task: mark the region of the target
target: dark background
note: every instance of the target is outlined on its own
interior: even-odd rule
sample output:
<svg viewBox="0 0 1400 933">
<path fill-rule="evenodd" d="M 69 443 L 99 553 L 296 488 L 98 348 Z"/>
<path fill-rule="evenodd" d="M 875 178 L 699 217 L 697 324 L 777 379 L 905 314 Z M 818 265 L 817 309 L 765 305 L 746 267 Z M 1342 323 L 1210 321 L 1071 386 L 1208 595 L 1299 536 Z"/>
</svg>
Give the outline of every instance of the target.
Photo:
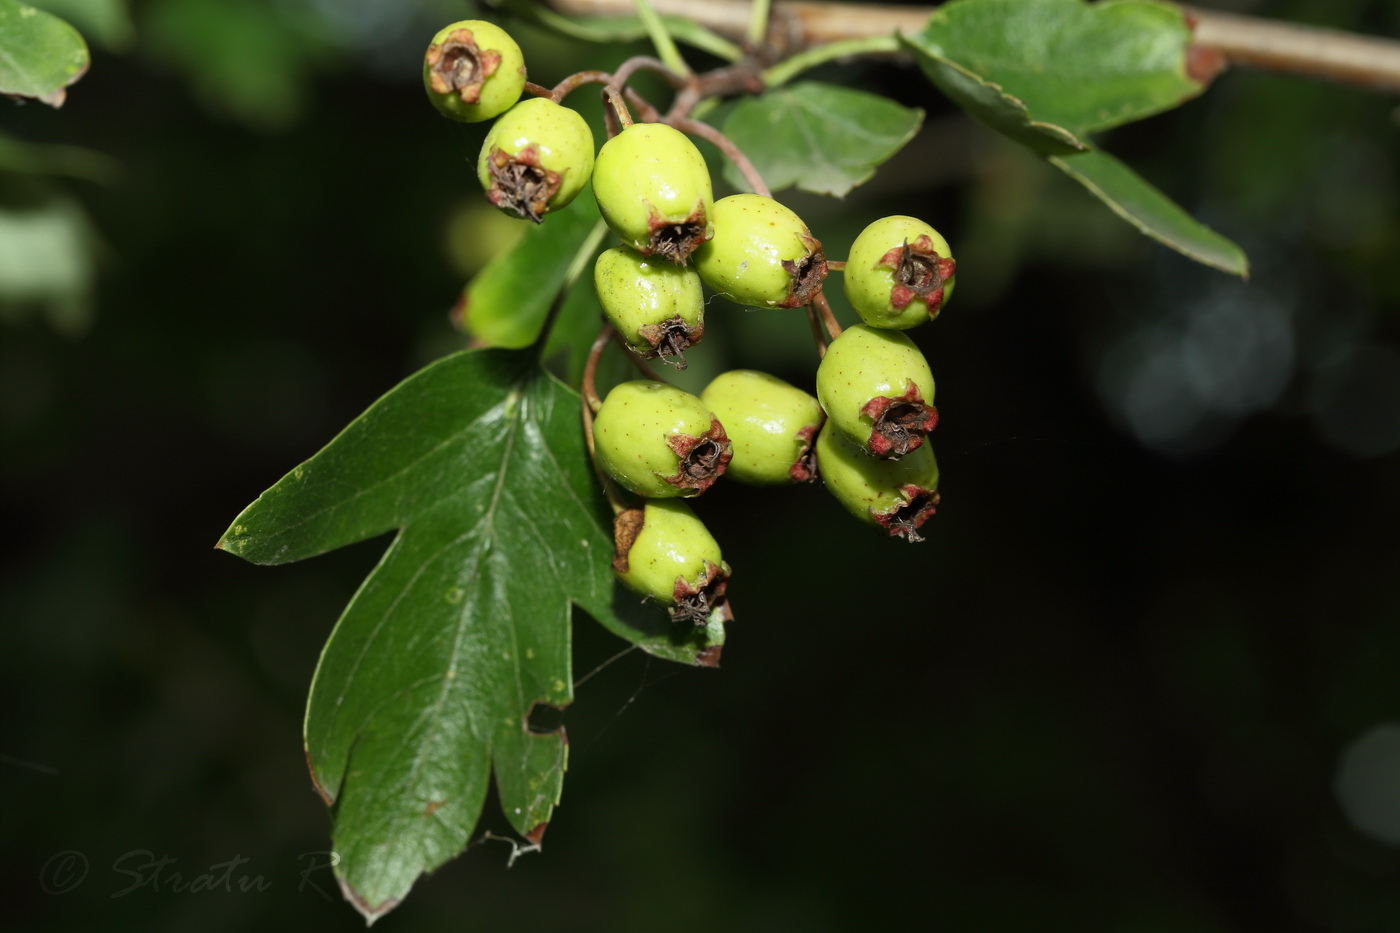
<svg viewBox="0 0 1400 933">
<path fill-rule="evenodd" d="M 845 202 L 782 192 L 837 257 L 869 221 L 892 211 L 926 217 L 948 236 L 959 262 L 958 292 L 938 321 L 915 333 L 938 375 L 943 504 L 920 547 L 873 537 L 821 491 L 718 488 L 698 504 L 734 567 L 735 621 L 720 672 L 687 670 L 631 652 L 584 683 L 567 715 L 571 770 L 543 852 L 506 867 L 509 846 L 485 841 L 420 883 L 383 928 L 655 931 L 925 929 L 968 931 L 1395 931 L 1400 926 L 1400 367 L 1396 98 L 1275 76 L 1229 72 L 1199 101 L 1106 137 L 1106 146 L 1251 254 L 1248 284 L 1194 265 L 1133 232 L 1069 180 L 950 109 L 913 70 L 882 63 L 817 74 L 882 90 L 930 112 L 919 138 Z M 421 97 L 418 59 L 434 30 L 474 9 L 431 0 L 152 0 L 121 6 L 72 0 L 44 5 L 72 16 L 94 43 L 94 65 L 61 110 L 0 102 L 0 134 L 43 148 L 37 173 L 0 150 L 0 815 L 0 925 L 9 930 L 360 929 L 319 862 L 331 827 L 302 762 L 301 711 L 320 645 L 385 539 L 285 568 L 256 568 L 211 547 L 242 507 L 418 365 L 464 344 L 447 317 L 462 284 L 512 226 L 485 206 L 470 166 L 485 130 L 444 121 Z M 692 379 L 735 366 L 765 367 L 810 388 L 815 361 L 802 319 L 714 306 Z M 1228 5 L 1264 15 L 1395 36 L 1400 9 L 1391 2 L 1279 0 Z M 578 46 L 519 28 L 533 79 L 549 85 L 577 67 L 610 67 L 631 49 Z M 265 891 L 177 892 L 168 886 L 236 859 L 232 877 L 262 875 Z M 577 678 L 625 646 L 582 617 L 574 635 Z M 122 872 L 168 856 L 158 889 Z M 481 828 L 506 830 L 490 801 Z"/>
</svg>

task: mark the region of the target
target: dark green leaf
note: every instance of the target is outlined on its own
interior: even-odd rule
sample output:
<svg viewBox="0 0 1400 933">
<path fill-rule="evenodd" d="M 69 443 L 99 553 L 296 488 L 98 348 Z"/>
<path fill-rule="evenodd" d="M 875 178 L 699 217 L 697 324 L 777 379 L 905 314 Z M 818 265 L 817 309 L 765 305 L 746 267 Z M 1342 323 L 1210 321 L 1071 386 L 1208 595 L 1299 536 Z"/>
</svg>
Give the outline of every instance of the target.
<svg viewBox="0 0 1400 933">
<path fill-rule="evenodd" d="M 497 255 L 469 283 L 465 292 L 464 325 L 470 334 L 484 345 L 511 348 L 527 347 L 537 338 L 550 306 L 564 284 L 569 267 L 601 219 L 590 185 L 563 210 L 546 215 L 543 223 L 537 225 L 522 220 L 528 227 L 523 236 L 508 250 Z"/>
<path fill-rule="evenodd" d="M 477 821 L 492 770 L 506 817 L 520 834 L 537 839 L 558 799 L 567 751 L 562 733 L 532 734 L 526 722 L 535 703 L 561 707 L 572 700 L 569 616 L 575 602 L 612 631 L 659 656 L 690 663 L 714 663 L 723 634 L 718 621 L 705 629 L 677 632 L 661 609 L 641 605 L 612 580 L 610 513 L 592 474 L 581 433 L 578 396 L 539 368 L 529 352 L 487 350 L 458 353 L 427 367 L 384 396 L 318 454 L 278 482 L 239 516 L 219 546 L 255 562 L 278 563 L 304 558 L 399 528 L 399 533 L 346 610 L 325 648 L 315 677 L 306 720 L 306 748 L 316 786 L 335 809 L 334 847 L 341 857 L 336 870 L 347 895 L 370 920 L 395 906 L 418 877 L 463 851 Z"/>
<path fill-rule="evenodd" d="M 907 41 L 934 60 L 952 63 L 1020 100 L 1035 120 L 1060 126 L 1078 135 L 1130 122 L 1171 108 L 1199 94 L 1204 86 L 1186 75 L 1186 53 L 1191 36 L 1181 8 L 1147 0 L 1108 0 L 1090 5 L 1082 0 L 955 0 L 934 10 L 923 30 Z"/>
<path fill-rule="evenodd" d="M 1244 276 L 1248 263 L 1238 246 L 1192 219 L 1187 213 L 1121 163 L 1089 145 L 1088 134 L 1167 110 L 1200 93 L 1204 86 L 1186 74 L 1190 35 L 1181 8 L 1148 0 L 1105 0 L 1091 5 L 1081 0 L 954 0 L 934 10 L 922 31 L 905 39 L 929 79 L 974 117 L 1049 159 L 1142 232 L 1200 262 Z"/>
<path fill-rule="evenodd" d="M 1033 119 L 1023 102 L 1007 93 L 999 86 L 969 71 L 963 66 L 925 53 L 916 44 L 916 58 L 928 78 L 947 96 L 972 116 L 997 131 L 1043 155 L 1081 151 L 1087 145 L 1065 128 Z"/>
<path fill-rule="evenodd" d="M 0 0 L 0 94 L 34 98 L 54 107 L 61 107 L 66 95 L 66 88 L 80 78 L 88 68 L 89 56 L 86 44 L 77 31 L 61 19 L 14 0 Z"/>
<path fill-rule="evenodd" d="M 795 184 L 804 190 L 840 197 L 873 176 L 875 169 L 894 154 L 915 135 L 923 119 L 923 110 L 906 108 L 882 96 L 834 85 L 806 82 L 773 89 L 759 97 L 745 99 L 736 106 L 723 127 L 726 134 L 747 156 L 772 190 L 780 190 Z M 726 160 L 724 170 L 725 178 L 741 190 L 751 190 L 738 171 Z"/>
<path fill-rule="evenodd" d="M 1097 196 L 1116 213 L 1150 237 L 1201 263 L 1243 277 L 1248 276 L 1248 260 L 1242 250 L 1230 240 L 1202 225 L 1171 200 L 1117 159 L 1099 150 L 1091 150 L 1070 156 L 1051 156 L 1050 161 Z"/>
</svg>

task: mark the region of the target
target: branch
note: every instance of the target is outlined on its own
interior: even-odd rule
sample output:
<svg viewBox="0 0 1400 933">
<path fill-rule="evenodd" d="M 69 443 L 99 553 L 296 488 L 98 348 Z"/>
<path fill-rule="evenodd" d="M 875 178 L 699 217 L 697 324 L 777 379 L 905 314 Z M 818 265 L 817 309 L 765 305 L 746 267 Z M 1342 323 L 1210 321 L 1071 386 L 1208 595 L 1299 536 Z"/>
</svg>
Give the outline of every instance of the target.
<svg viewBox="0 0 1400 933">
<path fill-rule="evenodd" d="M 1194 32 L 1193 54 L 1225 64 L 1320 79 L 1389 92 L 1400 92 L 1400 41 L 1208 10 L 1182 5 Z M 868 38 L 920 30 L 932 8 L 817 2 L 810 0 L 773 0 L 767 41 L 786 55 L 809 46 L 841 40 Z M 748 27 L 751 0 L 651 0 L 657 13 L 685 16 L 718 33 L 742 40 Z M 569 15 L 616 16 L 633 13 L 633 0 L 545 0 L 552 8 Z"/>
</svg>

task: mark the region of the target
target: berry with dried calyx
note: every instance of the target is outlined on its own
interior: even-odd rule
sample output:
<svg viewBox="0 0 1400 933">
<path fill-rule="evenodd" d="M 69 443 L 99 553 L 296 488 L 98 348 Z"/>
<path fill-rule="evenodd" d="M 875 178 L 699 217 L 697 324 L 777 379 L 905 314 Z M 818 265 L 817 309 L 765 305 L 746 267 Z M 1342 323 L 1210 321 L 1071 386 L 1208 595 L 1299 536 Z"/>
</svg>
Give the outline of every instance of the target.
<svg viewBox="0 0 1400 933">
<path fill-rule="evenodd" d="M 899 460 L 876 459 L 850 441 L 829 421 L 819 434 L 816 446 L 818 466 L 824 485 L 844 507 L 860 520 L 876 525 L 891 537 L 902 537 L 911 542 L 923 541 L 917 530 L 934 513 L 939 502 L 938 484 L 939 472 L 931 447 L 925 444 Z"/>
<path fill-rule="evenodd" d="M 617 578 L 627 587 L 669 607 L 673 621 L 687 621 L 699 625 L 706 625 L 717 612 L 724 621 L 730 617 L 725 593 L 730 572 L 716 541 L 689 506 L 676 499 L 647 500 L 643 508 L 629 508 L 618 514 L 614 523 L 615 551 L 612 568 Z"/>
<path fill-rule="evenodd" d="M 847 328 L 830 345 L 818 368 L 816 380 L 817 396 L 832 425 L 875 457 L 897 459 L 918 448 L 937 423 L 938 413 L 933 405 L 935 385 L 929 365 L 913 341 L 900 332 L 859 325 Z"/>
<path fill-rule="evenodd" d="M 728 196 L 714 203 L 715 236 L 697 250 L 695 260 L 702 279 L 714 291 L 739 304 L 760 307 L 798 308 L 810 302 L 828 272 L 821 245 L 796 213 L 772 198 L 747 193 Z"/>
<path fill-rule="evenodd" d="M 809 482 L 816 478 L 813 445 L 825 417 L 815 397 L 770 374 L 752 370 L 733 370 L 717 376 L 702 392 L 701 399 L 724 425 L 733 448 L 733 456 L 725 474 L 741 482 L 757 485 L 772 485 Z"/>
<path fill-rule="evenodd" d="M 668 125 L 657 123 L 634 123 L 600 147 L 593 175 L 594 194 L 604 220 L 623 241 L 641 254 L 684 264 L 699 244 L 713 236 L 712 214 L 714 206 L 710 173 L 702 155 L 686 135 Z"/>
<path fill-rule="evenodd" d="M 852 245 L 844 271 L 844 288 L 846 297 L 865 323 L 880 328 L 906 329 L 936 317 L 953 289 L 956 266 L 946 240 L 930 225 L 914 217 L 895 215 L 877 220 L 865 228 Z"/>
<path fill-rule="evenodd" d="M 424 58 L 423 80 L 429 99 L 442 114 L 460 122 L 479 122 L 493 118 L 506 111 L 518 100 L 526 82 L 526 71 L 521 50 L 509 34 L 494 24 L 479 20 L 465 20 L 445 27 L 434 36 Z"/>
<path fill-rule="evenodd" d="M 486 136 L 478 162 L 478 177 L 491 203 L 506 213 L 540 222 L 544 214 L 565 207 L 587 185 L 594 163 L 593 137 L 587 123 L 574 111 L 546 98 L 533 98 L 519 102 L 498 119 Z"/>
<path fill-rule="evenodd" d="M 699 398 L 667 383 L 635 379 L 612 388 L 596 415 L 593 429 L 597 462 L 604 471 L 625 488 L 640 495 L 655 498 L 700 495 L 726 470 L 732 456 L 732 446 L 722 425 Z"/>
<path fill-rule="evenodd" d="M 703 311 L 704 301 L 700 278 L 694 269 L 642 256 L 630 247 L 622 246 L 603 251 L 595 262 L 594 279 L 597 296 L 606 316 L 634 353 L 646 359 L 672 356 L 679 357 L 672 365 L 683 370 L 686 366 L 683 351 L 701 341 L 704 332 Z"/>
</svg>

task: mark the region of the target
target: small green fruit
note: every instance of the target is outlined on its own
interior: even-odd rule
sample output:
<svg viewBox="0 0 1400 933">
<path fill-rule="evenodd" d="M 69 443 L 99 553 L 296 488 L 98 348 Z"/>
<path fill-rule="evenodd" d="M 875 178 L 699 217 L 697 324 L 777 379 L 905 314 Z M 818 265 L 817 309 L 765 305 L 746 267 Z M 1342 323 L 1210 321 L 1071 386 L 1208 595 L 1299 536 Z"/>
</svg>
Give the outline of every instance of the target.
<svg viewBox="0 0 1400 933">
<path fill-rule="evenodd" d="M 612 567 L 617 578 L 626 586 L 669 607 L 673 621 L 689 621 L 704 626 L 717 611 L 727 620 L 729 615 L 725 592 L 731 569 L 723 560 L 718 544 L 687 504 L 675 499 L 646 501 L 644 508 L 625 509 L 615 520 L 614 531 L 616 547 Z"/>
<path fill-rule="evenodd" d="M 702 279 L 711 289 L 737 303 L 757 307 L 800 307 L 810 302 L 828 272 L 821 245 L 796 213 L 772 198 L 746 193 L 727 196 L 714 204 L 715 236 L 696 251 L 696 263 Z"/>
<path fill-rule="evenodd" d="M 637 123 L 626 127 L 600 148 L 593 176 L 594 193 L 604 220 L 621 239 L 638 252 L 685 265 L 697 245 L 713 235 L 712 215 L 714 206 L 709 170 L 700 152 L 684 133 L 660 123 Z"/>
<path fill-rule="evenodd" d="M 719 375 L 702 392 L 701 399 L 725 427 L 734 450 L 726 475 L 742 482 L 757 485 L 772 485 L 807 482 L 816 479 L 813 446 L 824 417 L 816 398 L 792 385 L 767 373 L 750 370 L 734 370 Z"/>
<path fill-rule="evenodd" d="M 923 445 L 898 461 L 875 459 L 849 440 L 829 422 L 819 434 L 816 446 L 818 464 L 824 485 L 846 509 L 858 518 L 881 528 L 891 537 L 903 537 L 912 543 L 923 540 L 916 530 L 935 512 L 940 497 L 937 491 L 939 472 L 931 447 Z"/>
<path fill-rule="evenodd" d="M 646 359 L 669 356 L 680 357 L 674 364 L 679 369 L 686 368 L 684 351 L 700 341 L 704 333 L 703 313 L 704 301 L 700 278 L 694 269 L 644 257 L 628 246 L 605 250 L 595 261 L 594 278 L 597 296 L 605 314 L 633 352 Z"/>
<path fill-rule="evenodd" d="M 614 386 L 594 418 L 595 451 L 598 464 L 612 478 L 632 492 L 652 498 L 700 495 L 724 472 L 732 456 L 732 446 L 722 425 L 698 397 L 666 383 L 637 379 Z"/>
<path fill-rule="evenodd" d="M 479 20 L 465 20 L 445 27 L 434 36 L 424 58 L 423 81 L 430 101 L 445 116 L 463 122 L 479 122 L 493 118 L 509 109 L 519 98 L 526 81 L 526 71 L 521 50 L 509 34 L 494 24 Z"/>
<path fill-rule="evenodd" d="M 933 227 L 914 217 L 894 215 L 876 221 L 865 228 L 852 245 L 844 272 L 844 289 L 847 298 L 866 324 L 880 328 L 906 329 L 936 317 L 952 291 L 956 266 L 946 241 Z"/>
<path fill-rule="evenodd" d="M 937 423 L 937 410 L 933 405 L 935 385 L 929 365 L 913 341 L 901 333 L 857 324 L 844 330 L 830 345 L 819 366 L 816 381 L 818 399 L 834 427 L 875 457 L 897 459 L 918 448 Z"/>
<path fill-rule="evenodd" d="M 486 136 L 478 162 L 478 177 L 491 203 L 506 213 L 540 222 L 546 212 L 560 209 L 572 201 L 587 183 L 594 164 L 593 136 L 587 124 L 575 111 L 545 98 L 531 98 L 520 102 L 498 118 Z"/>
</svg>

